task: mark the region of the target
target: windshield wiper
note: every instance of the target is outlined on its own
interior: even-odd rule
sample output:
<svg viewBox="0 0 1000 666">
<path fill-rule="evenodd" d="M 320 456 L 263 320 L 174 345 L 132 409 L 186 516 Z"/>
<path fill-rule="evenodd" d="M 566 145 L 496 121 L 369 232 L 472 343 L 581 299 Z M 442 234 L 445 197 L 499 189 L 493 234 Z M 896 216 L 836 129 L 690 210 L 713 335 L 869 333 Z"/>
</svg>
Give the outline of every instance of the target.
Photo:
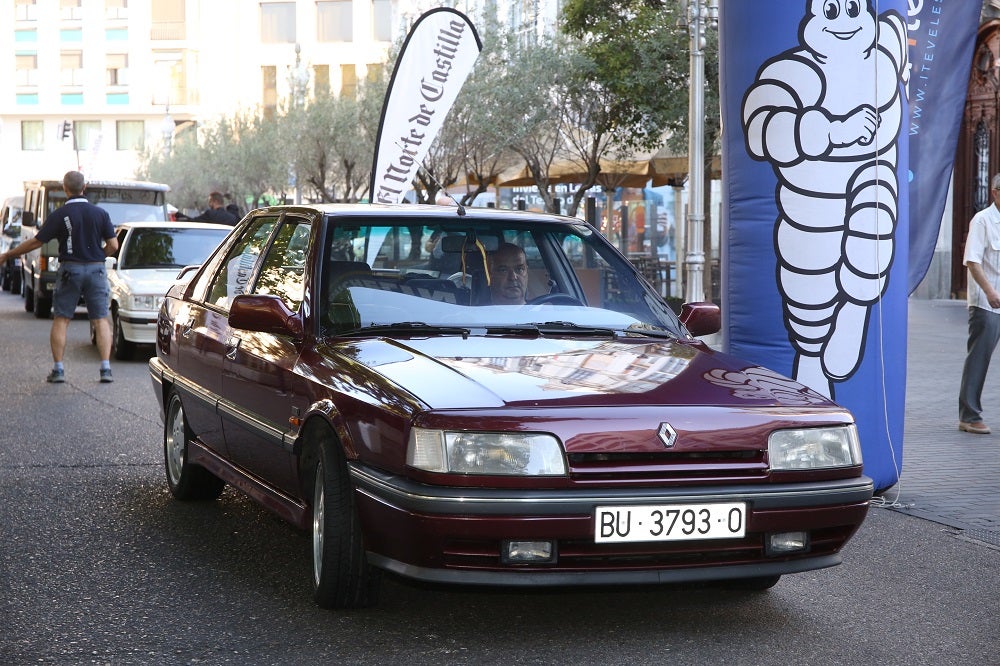
<svg viewBox="0 0 1000 666">
<path fill-rule="evenodd" d="M 471 330 L 463 327 L 431 325 L 424 322 L 397 322 L 389 324 L 373 324 L 339 334 L 346 337 L 357 336 L 362 336 L 374 334 L 385 335 L 461 335 L 464 339 L 469 337 Z"/>
<path fill-rule="evenodd" d="M 528 324 L 499 326 L 491 325 L 487 327 L 487 334 L 538 335 L 538 336 L 559 335 L 614 337 L 617 332 L 613 329 L 609 328 L 585 326 L 565 321 L 551 321 L 549 322 L 536 322 Z"/>
</svg>

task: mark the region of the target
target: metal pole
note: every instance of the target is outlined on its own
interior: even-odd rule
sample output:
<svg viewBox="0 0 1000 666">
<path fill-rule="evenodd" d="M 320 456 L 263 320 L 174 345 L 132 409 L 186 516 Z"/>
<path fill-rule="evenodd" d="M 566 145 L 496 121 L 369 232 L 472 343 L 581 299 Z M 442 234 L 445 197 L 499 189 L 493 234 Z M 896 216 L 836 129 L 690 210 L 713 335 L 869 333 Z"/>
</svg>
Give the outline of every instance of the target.
<svg viewBox="0 0 1000 666">
<path fill-rule="evenodd" d="M 705 31 L 707 27 L 718 27 L 718 0 L 681 0 L 681 24 L 688 28 L 690 37 L 689 141 L 688 188 L 689 195 L 686 236 L 687 253 L 685 258 L 686 276 L 685 301 L 692 302 L 707 300 L 704 285 L 705 256 L 703 235 L 705 219 L 704 212 L 704 172 L 705 168 L 704 149 L 704 63 Z"/>
<path fill-rule="evenodd" d="M 705 256 L 703 246 L 704 206 L 703 200 L 704 178 L 703 136 L 704 132 L 704 25 L 705 11 L 704 0 L 690 0 L 687 4 L 690 41 L 689 138 L 688 190 L 689 194 L 687 224 L 687 253 L 685 263 L 687 273 L 685 302 L 705 301 L 704 280 L 704 270 Z"/>
</svg>

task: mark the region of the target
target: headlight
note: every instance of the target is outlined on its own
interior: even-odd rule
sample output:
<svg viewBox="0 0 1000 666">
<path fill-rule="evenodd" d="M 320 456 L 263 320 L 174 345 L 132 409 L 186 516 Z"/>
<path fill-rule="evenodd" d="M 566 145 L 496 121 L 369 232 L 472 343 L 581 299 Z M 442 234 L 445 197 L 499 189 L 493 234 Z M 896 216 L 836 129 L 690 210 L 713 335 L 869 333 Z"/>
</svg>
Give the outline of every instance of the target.
<svg viewBox="0 0 1000 666">
<path fill-rule="evenodd" d="M 136 311 L 154 311 L 158 310 L 162 297 L 157 295 L 131 295 L 129 298 L 129 309 Z"/>
<path fill-rule="evenodd" d="M 859 439 L 855 425 L 851 425 L 836 427 L 794 429 L 774 431 L 768 439 L 768 452 L 771 470 L 792 470 L 815 469 L 860 465 L 862 461 Z"/>
<path fill-rule="evenodd" d="M 507 432 L 454 432 L 414 428 L 410 434 L 406 463 L 413 467 L 434 472 L 465 474 L 539 476 L 566 475 L 566 469 L 562 449 L 556 438 L 547 434 Z"/>
</svg>

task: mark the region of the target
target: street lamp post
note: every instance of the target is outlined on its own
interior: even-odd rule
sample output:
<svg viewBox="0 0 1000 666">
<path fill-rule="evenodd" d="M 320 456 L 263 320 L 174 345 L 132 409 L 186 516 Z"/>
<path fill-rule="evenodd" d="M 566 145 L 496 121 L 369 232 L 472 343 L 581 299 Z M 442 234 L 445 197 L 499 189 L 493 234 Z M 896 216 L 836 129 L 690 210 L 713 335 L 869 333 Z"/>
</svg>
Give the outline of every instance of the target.
<svg viewBox="0 0 1000 666">
<path fill-rule="evenodd" d="M 689 195 L 687 222 L 686 286 L 685 301 L 696 302 L 706 300 L 704 281 L 705 257 L 703 235 L 705 218 L 704 211 L 704 57 L 706 27 L 718 27 L 718 0 L 681 0 L 681 24 L 689 30 L 690 40 L 690 74 L 688 175 Z"/>
<path fill-rule="evenodd" d="M 168 158 L 171 153 L 173 136 L 175 129 L 175 123 L 169 112 L 169 102 L 165 109 L 165 115 L 161 123 L 161 132 L 163 140 L 163 157 Z"/>
</svg>

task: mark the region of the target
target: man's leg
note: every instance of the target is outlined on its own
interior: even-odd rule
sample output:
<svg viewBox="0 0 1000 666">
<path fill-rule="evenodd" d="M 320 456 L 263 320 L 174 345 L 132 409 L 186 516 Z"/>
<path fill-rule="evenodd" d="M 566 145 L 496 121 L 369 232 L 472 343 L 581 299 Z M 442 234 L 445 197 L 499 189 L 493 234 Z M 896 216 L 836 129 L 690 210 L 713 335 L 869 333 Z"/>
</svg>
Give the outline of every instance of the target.
<svg viewBox="0 0 1000 666">
<path fill-rule="evenodd" d="M 982 421 L 981 397 L 992 354 L 1000 338 L 1000 315 L 973 306 L 969 311 L 969 336 L 967 346 L 967 354 L 963 369 L 959 397 L 959 421 L 971 423 Z"/>
<path fill-rule="evenodd" d="M 67 329 L 70 319 L 60 316 L 54 316 L 50 332 L 50 344 L 52 356 L 55 363 L 62 363 L 66 342 Z"/>
<path fill-rule="evenodd" d="M 110 357 L 112 342 L 112 333 L 108 317 L 103 317 L 98 319 L 92 319 L 91 323 L 94 327 L 97 346 L 101 361 L 109 361 Z"/>
</svg>

